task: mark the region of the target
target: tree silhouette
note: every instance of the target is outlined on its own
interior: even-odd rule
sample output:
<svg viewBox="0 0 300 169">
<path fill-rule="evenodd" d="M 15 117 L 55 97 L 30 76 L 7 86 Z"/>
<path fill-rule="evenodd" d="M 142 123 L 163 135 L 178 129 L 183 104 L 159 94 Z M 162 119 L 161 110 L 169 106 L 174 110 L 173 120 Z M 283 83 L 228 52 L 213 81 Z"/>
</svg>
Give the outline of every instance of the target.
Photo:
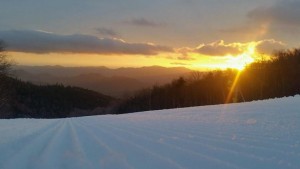
<svg viewBox="0 0 300 169">
<path fill-rule="evenodd" d="M 151 110 L 165 109 L 183 107 L 207 105 L 249 101 L 288 96 L 292 96 L 300 93 L 300 49 L 296 49 L 292 50 L 282 51 L 276 53 L 271 60 L 263 60 L 250 64 L 241 72 L 230 69 L 223 71 L 215 71 L 206 73 L 192 72 L 189 77 L 176 79 L 170 83 L 162 86 L 156 86 L 139 92 L 130 97 L 124 99 L 118 108 L 116 113 L 124 113 Z"/>
<path fill-rule="evenodd" d="M 9 61 L 5 52 L 5 49 L 4 42 L 0 40 L 0 112 L 6 103 L 7 103 L 9 94 L 8 95 L 7 86 L 7 77 L 11 66 L 11 62 Z"/>
</svg>

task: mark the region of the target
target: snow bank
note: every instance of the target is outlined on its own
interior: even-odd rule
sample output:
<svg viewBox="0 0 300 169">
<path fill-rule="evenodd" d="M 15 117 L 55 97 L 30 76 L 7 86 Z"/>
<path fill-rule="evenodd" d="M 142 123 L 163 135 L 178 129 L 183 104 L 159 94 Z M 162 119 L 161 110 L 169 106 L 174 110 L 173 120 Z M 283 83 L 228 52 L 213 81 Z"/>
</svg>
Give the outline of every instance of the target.
<svg viewBox="0 0 300 169">
<path fill-rule="evenodd" d="M 101 168 L 114 169 L 147 169 L 181 169 L 185 168 L 192 169 L 259 169 L 300 169 L 300 96 L 238 104 L 223 105 L 187 108 L 147 112 L 123 115 L 112 115 L 50 120 L 20 119 L 12 120 L 0 120 L 0 169 L 57 169 L 61 168 L 68 169 L 97 169 Z"/>
</svg>

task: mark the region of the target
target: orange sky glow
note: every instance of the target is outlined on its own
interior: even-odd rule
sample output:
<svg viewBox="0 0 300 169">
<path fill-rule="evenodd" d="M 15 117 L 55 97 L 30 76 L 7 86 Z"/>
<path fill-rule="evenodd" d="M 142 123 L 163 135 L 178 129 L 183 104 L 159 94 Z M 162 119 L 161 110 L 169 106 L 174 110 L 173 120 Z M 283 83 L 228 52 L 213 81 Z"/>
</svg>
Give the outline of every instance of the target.
<svg viewBox="0 0 300 169">
<path fill-rule="evenodd" d="M 113 54 L 108 55 L 102 54 L 93 54 L 59 53 L 53 53 L 39 54 L 19 52 L 9 52 L 9 54 L 16 63 L 22 65 L 46 65 L 79 66 L 106 66 L 111 68 L 128 67 L 137 67 L 150 66 L 154 65 L 168 67 L 184 67 L 195 70 L 207 71 L 217 69 L 221 70 L 231 68 L 241 70 L 248 64 L 253 62 L 258 59 L 263 55 L 267 58 L 270 57 L 266 54 L 262 54 L 258 53 L 256 48 L 259 42 L 251 42 L 247 43 L 236 43 L 227 45 L 228 51 L 225 55 L 210 56 L 210 55 L 197 52 L 195 49 L 190 49 L 186 52 L 184 54 L 178 50 L 174 52 L 161 53 L 154 55 L 139 55 L 121 54 L 123 55 Z M 235 55 L 229 53 L 233 48 L 237 48 L 239 52 Z M 223 41 L 217 44 L 225 46 Z M 220 46 L 215 46 L 216 50 Z"/>
</svg>

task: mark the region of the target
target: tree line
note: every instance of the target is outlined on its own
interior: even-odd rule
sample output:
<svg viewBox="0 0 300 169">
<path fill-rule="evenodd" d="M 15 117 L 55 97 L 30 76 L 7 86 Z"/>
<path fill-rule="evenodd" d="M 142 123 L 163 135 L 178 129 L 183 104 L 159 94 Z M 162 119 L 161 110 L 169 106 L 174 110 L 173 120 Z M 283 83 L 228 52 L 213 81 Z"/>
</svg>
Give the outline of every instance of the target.
<svg viewBox="0 0 300 169">
<path fill-rule="evenodd" d="M 174 108 L 196 106 L 220 104 L 228 103 L 249 101 L 273 98 L 277 97 L 292 96 L 300 93 L 300 49 L 294 49 L 292 50 L 286 50 L 278 52 L 269 60 L 264 60 L 253 63 L 247 66 L 243 71 L 239 71 L 230 69 L 223 71 L 215 71 L 207 73 L 193 72 L 191 76 L 185 78 L 181 77 L 168 84 L 161 86 L 154 86 L 151 88 L 142 90 L 127 98 L 119 105 L 116 112 L 119 114 L 124 113 Z"/>
<path fill-rule="evenodd" d="M 89 111 L 99 107 L 104 108 L 109 106 L 115 99 L 111 97 L 89 90 L 77 87 L 65 86 L 61 84 L 51 85 L 35 85 L 29 82 L 24 82 L 10 76 L 9 71 L 12 63 L 8 58 L 4 50 L 4 44 L 0 41 L 0 118 L 17 118 L 21 117 L 34 118 L 60 118 L 74 116 L 79 116 L 83 110 Z M 104 109 L 97 111 L 97 114 L 106 113 Z"/>
<path fill-rule="evenodd" d="M 104 108 L 109 106 L 114 100 L 112 97 L 108 96 L 89 90 L 77 87 L 65 86 L 61 84 L 51 85 L 35 85 L 29 82 L 24 82 L 14 78 L 8 77 L 5 81 L 5 89 L 8 94 L 7 100 L 5 106 L 7 110 L 2 110 L 0 114 L 0 118 L 17 118 L 21 117 L 34 118 L 61 118 L 75 116 L 80 116 L 81 110 L 85 110 L 90 111 L 96 108 L 100 107 Z M 103 111 L 97 113 L 99 114 L 106 113 Z M 74 112 L 77 110 L 79 112 Z"/>
<path fill-rule="evenodd" d="M 7 105 L 9 95 L 7 90 L 6 88 L 6 84 L 5 82 L 7 78 L 6 78 L 10 69 L 11 65 L 11 63 L 8 59 L 6 53 L 5 55 L 5 50 L 3 41 L 0 40 L 0 112 L 3 111 L 3 106 L 4 108 L 6 103 Z"/>
</svg>

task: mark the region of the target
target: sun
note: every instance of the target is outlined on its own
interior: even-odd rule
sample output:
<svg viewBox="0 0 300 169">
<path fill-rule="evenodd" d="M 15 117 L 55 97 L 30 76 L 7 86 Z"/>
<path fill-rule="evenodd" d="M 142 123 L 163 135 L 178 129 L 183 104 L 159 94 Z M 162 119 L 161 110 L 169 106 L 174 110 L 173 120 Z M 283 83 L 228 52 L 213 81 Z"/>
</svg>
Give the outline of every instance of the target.
<svg viewBox="0 0 300 169">
<path fill-rule="evenodd" d="M 195 58 L 199 58 L 192 61 L 190 62 L 192 62 L 189 67 L 189 68 L 197 70 L 206 70 L 204 71 L 218 70 L 235 69 L 240 71 L 244 69 L 248 65 L 254 62 L 257 58 L 257 53 L 256 49 L 257 43 L 255 42 L 249 42 L 247 43 L 240 43 L 236 44 L 237 48 L 241 51 L 240 54 L 234 55 L 230 54 L 221 56 L 214 56 L 214 57 L 207 55 L 203 55 L 195 54 Z"/>
<path fill-rule="evenodd" d="M 252 56 L 246 53 L 240 55 L 235 57 L 230 57 L 232 58 L 228 59 L 227 63 L 227 67 L 229 68 L 233 68 L 238 70 L 242 70 L 249 64 L 253 62 L 254 62 L 254 60 Z"/>
<path fill-rule="evenodd" d="M 238 70 L 242 70 L 249 64 L 255 61 L 254 56 L 256 52 L 256 45 L 254 44 L 250 44 L 246 47 L 248 48 L 241 54 L 236 56 L 228 56 L 229 59 L 227 61 L 227 68 L 233 68 Z"/>
</svg>

